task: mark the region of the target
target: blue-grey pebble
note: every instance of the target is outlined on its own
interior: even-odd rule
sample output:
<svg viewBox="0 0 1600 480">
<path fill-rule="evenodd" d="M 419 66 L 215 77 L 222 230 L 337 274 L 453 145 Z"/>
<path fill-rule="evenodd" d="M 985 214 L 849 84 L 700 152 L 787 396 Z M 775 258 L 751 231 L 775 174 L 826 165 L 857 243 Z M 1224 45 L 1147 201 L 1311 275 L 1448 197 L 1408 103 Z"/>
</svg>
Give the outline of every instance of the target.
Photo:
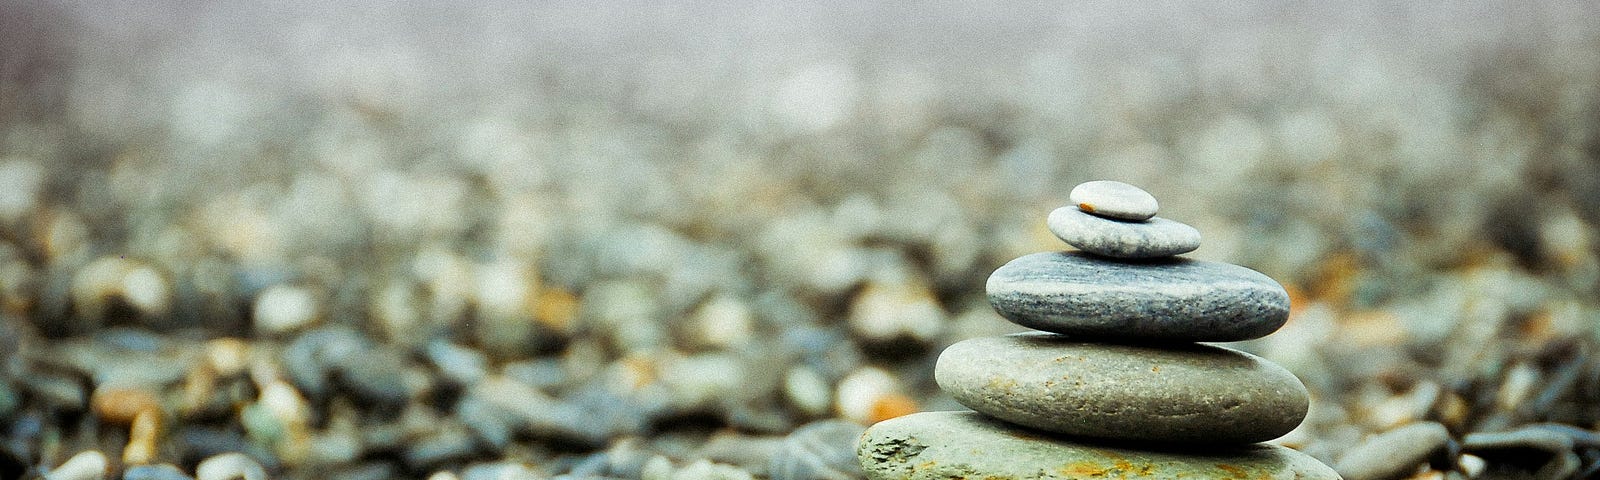
<svg viewBox="0 0 1600 480">
<path fill-rule="evenodd" d="M 1159 204 L 1153 196 L 1141 188 L 1122 182 L 1107 180 L 1101 180 L 1082 183 L 1071 190 L 1068 197 L 1072 204 L 1082 211 L 1103 217 L 1131 221 L 1144 221 L 1154 216 L 1159 208 Z"/>
<path fill-rule="evenodd" d="M 122 480 L 195 480 L 174 466 L 169 464 L 158 464 L 156 465 L 144 465 L 129 467 L 122 476 Z"/>
<path fill-rule="evenodd" d="M 1581 459 L 1574 450 L 1574 438 L 1566 432 L 1559 431 L 1538 425 L 1534 425 L 1503 432 L 1476 432 L 1468 434 L 1462 440 L 1463 450 L 1487 459 L 1492 463 L 1501 463 L 1515 465 L 1536 465 L 1532 478 L 1571 478 L 1582 466 Z"/>
<path fill-rule="evenodd" d="M 797 429 L 785 438 L 770 460 L 766 470 L 771 480 L 852 480 L 862 477 L 862 472 L 857 463 L 852 446 L 864 431 L 862 426 L 853 422 L 835 419 L 828 419 L 810 423 Z"/>
<path fill-rule="evenodd" d="M 1083 442 L 1065 437 L 1050 436 L 995 420 L 974 412 L 926 412 L 891 419 L 869 427 L 858 444 L 857 456 L 869 480 L 941 480 L 956 479 L 1023 480 L 1050 479 L 1060 480 L 1119 479 L 1129 480 L 1178 479 L 1259 479 L 1338 480 L 1339 476 L 1331 469 L 1305 454 L 1280 446 L 1260 444 L 1186 451 L 1137 449 L 1132 447 Z"/>
<path fill-rule="evenodd" d="M 1084 251 L 1108 257 L 1134 259 L 1166 257 L 1191 252 L 1201 245 L 1201 236 L 1198 230 L 1186 224 L 1160 217 L 1154 217 L 1140 222 L 1122 221 L 1095 216 L 1070 206 L 1056 209 L 1047 217 L 1047 225 L 1053 234 L 1065 242 Z"/>
<path fill-rule="evenodd" d="M 1174 341 L 1236 341 L 1258 338 L 1274 332 L 1288 320 L 1290 298 L 1282 286 L 1265 275 L 1244 267 L 1216 262 L 1171 258 L 1134 263 L 1114 261 L 1079 252 L 1043 252 L 1016 258 L 991 274 L 985 287 L 990 304 L 1005 318 L 1024 327 L 1084 337 Z"/>
<path fill-rule="evenodd" d="M 974 338 L 956 343 L 943 351 L 935 366 L 935 379 L 942 390 L 966 407 L 1009 422 L 1046 431 L 1084 437 L 1170 443 L 1240 444 L 1270 440 L 1289 432 L 1301 423 L 1309 408 L 1309 391 L 1289 370 L 1253 355 L 1215 345 L 1179 344 L 1157 346 L 1088 342 L 1057 334 L 1030 332 L 1003 336 Z"/>
<path fill-rule="evenodd" d="M 1396 480 L 1415 472 L 1419 466 L 1425 464 L 1437 452 L 1446 447 L 1451 437 L 1444 425 L 1434 422 L 1418 422 L 1403 426 L 1369 437 L 1344 453 L 1334 467 L 1346 480 Z"/>
</svg>

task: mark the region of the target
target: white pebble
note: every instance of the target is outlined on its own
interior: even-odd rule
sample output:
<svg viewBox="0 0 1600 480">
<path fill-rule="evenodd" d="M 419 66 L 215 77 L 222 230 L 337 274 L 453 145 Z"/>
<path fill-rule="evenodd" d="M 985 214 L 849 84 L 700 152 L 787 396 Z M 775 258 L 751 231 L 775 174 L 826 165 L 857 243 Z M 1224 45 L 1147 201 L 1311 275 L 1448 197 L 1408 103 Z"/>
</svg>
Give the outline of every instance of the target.
<svg viewBox="0 0 1600 480">
<path fill-rule="evenodd" d="M 876 367 L 863 367 L 852 372 L 839 382 L 835 396 L 837 409 L 842 417 L 864 424 L 871 423 L 873 406 L 883 397 L 898 391 L 898 383 L 888 372 Z"/>
<path fill-rule="evenodd" d="M 164 277 L 153 269 L 146 266 L 140 266 L 123 275 L 121 288 L 123 296 L 128 302 L 142 312 L 151 313 L 161 313 L 167 310 L 170 300 L 170 290 Z"/>
<path fill-rule="evenodd" d="M 45 475 L 45 480 L 100 480 L 105 479 L 109 463 L 105 455 L 98 451 L 88 450 L 77 454 L 70 458 L 57 468 Z"/>
<path fill-rule="evenodd" d="M 1108 180 L 1101 180 L 1083 183 L 1073 188 L 1069 194 L 1069 201 L 1084 212 L 1103 217 L 1123 220 L 1140 221 L 1149 219 L 1157 213 L 1159 205 L 1156 199 L 1146 191 L 1130 184 Z"/>
<path fill-rule="evenodd" d="M 697 310 L 688 337 L 694 348 L 735 348 L 748 342 L 752 334 L 753 322 L 753 315 L 749 307 L 738 299 L 730 297 L 719 297 L 708 302 Z"/>
<path fill-rule="evenodd" d="M 665 457 L 660 455 L 655 455 L 645 462 L 641 469 L 640 476 L 641 480 L 671 480 L 673 466 L 670 460 Z"/>
<path fill-rule="evenodd" d="M 15 221 L 32 210 L 39 196 L 45 175 L 43 169 L 31 161 L 20 159 L 9 159 L 0 163 L 0 221 L 10 222 Z"/>
<path fill-rule="evenodd" d="M 943 331 L 946 321 L 945 313 L 932 292 L 924 286 L 905 283 L 874 283 L 868 284 L 854 300 L 851 306 L 849 320 L 852 331 L 863 338 L 874 341 L 887 341 L 904 338 L 922 342 L 931 341 Z"/>
<path fill-rule="evenodd" d="M 1458 460 L 1458 465 L 1462 473 L 1468 478 L 1478 478 L 1487 468 L 1487 461 L 1481 457 L 1470 454 L 1462 454 Z"/>
<path fill-rule="evenodd" d="M 733 466 L 722 464 L 714 463 L 704 459 L 699 459 L 687 465 L 672 475 L 672 480 L 752 480 L 752 475 L 748 472 Z"/>
<path fill-rule="evenodd" d="M 254 306 L 254 320 L 256 329 L 266 333 L 283 333 L 292 331 L 312 323 L 318 315 L 318 306 L 313 293 L 306 288 L 280 285 L 269 288 L 258 296 Z"/>
<path fill-rule="evenodd" d="M 784 388 L 785 395 L 791 404 L 809 416 L 820 416 L 826 414 L 830 405 L 832 394 L 830 387 L 824 378 L 813 369 L 803 366 L 793 366 L 787 373 L 785 377 Z"/>
<path fill-rule="evenodd" d="M 196 480 L 265 480 L 269 477 L 259 463 L 244 454 L 234 452 L 215 455 L 199 463 L 196 469 Z"/>
</svg>

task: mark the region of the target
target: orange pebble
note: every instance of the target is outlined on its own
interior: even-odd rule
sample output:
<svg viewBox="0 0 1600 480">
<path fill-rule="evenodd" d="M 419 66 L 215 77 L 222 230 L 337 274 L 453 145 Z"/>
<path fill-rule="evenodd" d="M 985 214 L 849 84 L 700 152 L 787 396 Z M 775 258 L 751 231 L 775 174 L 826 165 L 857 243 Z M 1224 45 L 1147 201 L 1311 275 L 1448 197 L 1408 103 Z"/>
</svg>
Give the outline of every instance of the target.
<svg viewBox="0 0 1600 480">
<path fill-rule="evenodd" d="M 871 423 L 875 423 L 919 412 L 919 406 L 914 400 L 901 394 L 891 393 L 880 397 L 873 403 L 869 414 Z"/>
<path fill-rule="evenodd" d="M 130 428 L 129 439 L 123 453 L 123 465 L 143 465 L 152 463 L 155 459 L 158 449 L 158 439 L 160 435 L 160 418 L 156 410 L 145 410 L 135 416 Z"/>
<path fill-rule="evenodd" d="M 91 401 L 93 411 L 105 421 L 120 424 L 129 424 L 141 413 L 147 411 L 160 412 L 160 404 L 154 393 L 141 387 L 118 386 L 110 386 L 97 389 Z"/>
<path fill-rule="evenodd" d="M 542 325 L 558 332 L 570 332 L 580 307 L 580 301 L 573 293 L 557 288 L 548 288 L 543 290 L 535 297 L 537 302 L 534 308 L 534 318 Z"/>
</svg>

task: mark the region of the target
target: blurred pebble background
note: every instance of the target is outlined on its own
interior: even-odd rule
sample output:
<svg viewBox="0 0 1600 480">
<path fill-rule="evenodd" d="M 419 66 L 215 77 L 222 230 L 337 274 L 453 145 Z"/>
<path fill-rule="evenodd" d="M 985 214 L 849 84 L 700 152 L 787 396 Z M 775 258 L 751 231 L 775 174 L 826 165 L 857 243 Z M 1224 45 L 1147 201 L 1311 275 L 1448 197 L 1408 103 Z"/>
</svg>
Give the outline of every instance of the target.
<svg viewBox="0 0 1600 480">
<path fill-rule="evenodd" d="M 1077 182 L 1110 177 L 1145 187 L 1163 201 L 1163 215 L 1199 227 L 1206 242 L 1192 257 L 1240 263 L 1279 279 L 1293 294 L 1294 314 L 1282 333 L 1243 345 L 1300 375 L 1315 396 L 1308 422 L 1280 441 L 1331 463 L 1376 432 L 1423 420 L 1441 422 L 1455 438 L 1551 421 L 1592 431 L 1600 420 L 1600 242 L 1600 5 L 1586 1 L 1352 2 L 962 2 L 958 4 L 634 2 L 468 3 L 0 0 L 0 443 L 0 478 L 435 478 L 849 479 L 859 476 L 852 450 L 860 425 L 919 410 L 960 409 L 932 383 L 933 357 L 952 341 L 1016 329 L 989 309 L 981 288 L 992 269 L 1021 254 L 1064 248 L 1042 222 Z M 1417 477 L 1595 474 L 1600 444 L 1464 461 L 1456 450 Z"/>
</svg>

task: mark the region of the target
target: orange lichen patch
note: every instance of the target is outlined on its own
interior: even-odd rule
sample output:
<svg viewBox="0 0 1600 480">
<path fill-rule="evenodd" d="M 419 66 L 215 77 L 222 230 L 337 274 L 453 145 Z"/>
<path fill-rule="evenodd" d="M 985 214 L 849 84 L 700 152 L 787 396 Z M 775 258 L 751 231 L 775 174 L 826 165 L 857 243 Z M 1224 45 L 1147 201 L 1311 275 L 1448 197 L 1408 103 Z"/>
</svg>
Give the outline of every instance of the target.
<svg viewBox="0 0 1600 480">
<path fill-rule="evenodd" d="M 543 289 L 535 298 L 534 317 L 539 324 L 552 330 L 565 333 L 570 332 L 580 307 L 580 302 L 577 296 L 566 290 L 552 287 Z"/>
<path fill-rule="evenodd" d="M 1147 464 L 1141 466 L 1137 466 L 1125 460 L 1118 458 L 1114 464 L 1114 468 L 1119 471 L 1125 476 L 1131 474 L 1141 476 L 1151 476 L 1154 472 L 1154 466 Z"/>
<path fill-rule="evenodd" d="M 155 394 L 145 389 L 136 387 L 119 387 L 114 386 L 102 388 L 96 391 L 91 401 L 92 410 L 105 421 L 120 424 L 127 424 L 134 421 L 139 414 L 150 411 L 160 414 L 160 403 Z"/>
<path fill-rule="evenodd" d="M 869 415 L 871 422 L 875 423 L 919 412 L 920 408 L 915 401 L 904 395 L 896 393 L 891 393 L 879 397 L 872 403 Z"/>
<path fill-rule="evenodd" d="M 1008 390 L 1017 388 L 1018 383 L 1015 379 L 1011 378 L 996 377 L 990 379 L 987 386 L 991 389 L 1003 389 Z"/>
<path fill-rule="evenodd" d="M 1244 479 L 1248 478 L 1248 473 L 1243 469 L 1231 465 L 1223 464 L 1218 464 L 1215 466 L 1227 472 L 1232 476 L 1240 479 Z"/>
<path fill-rule="evenodd" d="M 1076 206 L 1081 210 L 1087 213 L 1092 213 L 1096 210 L 1093 205 L 1088 203 L 1080 203 Z"/>
<path fill-rule="evenodd" d="M 1059 471 L 1063 476 L 1070 478 L 1074 478 L 1086 476 L 1106 476 L 1113 472 L 1112 468 L 1090 462 L 1073 462 L 1062 467 Z"/>
<path fill-rule="evenodd" d="M 1364 346 L 1373 346 L 1396 345 L 1402 344 L 1406 339 L 1405 331 L 1401 326 L 1398 317 L 1388 311 L 1380 310 L 1372 310 L 1361 312 L 1355 312 L 1342 318 L 1340 339 L 1345 342 L 1355 345 Z"/>
</svg>

